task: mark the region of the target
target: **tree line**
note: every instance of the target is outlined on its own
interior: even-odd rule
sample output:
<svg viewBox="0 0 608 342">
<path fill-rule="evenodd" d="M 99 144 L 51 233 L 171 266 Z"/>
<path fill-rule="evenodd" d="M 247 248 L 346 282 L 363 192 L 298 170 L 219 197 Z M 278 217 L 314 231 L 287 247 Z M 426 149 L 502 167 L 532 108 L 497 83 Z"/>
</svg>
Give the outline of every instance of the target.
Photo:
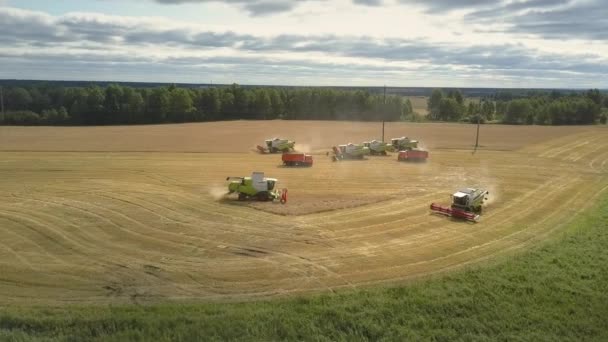
<svg viewBox="0 0 608 342">
<path fill-rule="evenodd" d="M 510 124 L 527 124 L 560 125 L 606 123 L 608 111 L 608 96 L 595 89 L 583 93 L 537 92 L 526 93 L 502 91 L 480 100 L 466 99 L 459 90 L 434 90 L 428 100 L 428 113 L 426 117 L 414 112 L 411 101 L 406 97 L 390 94 L 372 93 L 366 90 L 355 90 L 313 87 L 309 88 L 243 87 L 238 85 L 194 88 L 172 86 L 141 88 L 111 84 L 104 87 L 93 85 L 85 87 L 67 87 L 48 85 L 2 87 L 0 125 L 108 125 L 174 123 L 246 119 L 255 120 L 285 119 L 290 120 L 416 121 L 491 122 Z"/>
<path fill-rule="evenodd" d="M 436 121 L 460 121 L 477 123 L 493 122 L 508 124 L 566 125 L 589 125 L 599 123 L 605 124 L 608 120 L 608 96 L 595 89 L 580 93 L 562 93 L 558 91 L 546 92 L 532 92 L 525 94 L 504 92 L 499 92 L 492 97 L 482 98 L 475 101 L 469 100 L 467 105 L 460 91 L 452 90 L 446 93 L 439 89 L 435 89 L 428 100 L 429 119 Z"/>
<path fill-rule="evenodd" d="M 227 87 L 185 88 L 174 86 L 151 88 L 135 88 L 113 84 L 106 87 L 93 86 L 85 87 L 18 87 L 4 88 L 3 95 L 5 111 L 0 120 L 0 124 L 11 125 L 103 125 L 171 123 L 245 119 L 333 120 L 386 121 L 408 120 L 413 113 L 412 105 L 409 99 L 394 95 L 380 95 L 360 90 L 354 91 L 325 88 L 300 88 L 296 89 L 266 88 L 245 88 L 235 84 Z"/>
</svg>

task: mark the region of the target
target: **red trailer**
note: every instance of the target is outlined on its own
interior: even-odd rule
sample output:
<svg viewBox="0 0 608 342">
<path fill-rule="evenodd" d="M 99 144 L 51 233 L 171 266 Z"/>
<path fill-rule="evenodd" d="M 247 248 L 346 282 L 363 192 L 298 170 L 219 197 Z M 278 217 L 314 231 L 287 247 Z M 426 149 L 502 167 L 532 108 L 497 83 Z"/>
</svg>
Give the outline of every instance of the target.
<svg viewBox="0 0 608 342">
<path fill-rule="evenodd" d="M 398 161 L 414 161 L 423 162 L 427 160 L 428 156 L 428 151 L 420 149 L 414 149 L 410 150 L 400 151 L 398 155 Z"/>
<path fill-rule="evenodd" d="M 289 153 L 282 153 L 282 159 L 284 166 L 298 166 L 311 167 L 313 164 L 313 160 L 312 155 L 302 153 L 293 152 Z"/>
</svg>

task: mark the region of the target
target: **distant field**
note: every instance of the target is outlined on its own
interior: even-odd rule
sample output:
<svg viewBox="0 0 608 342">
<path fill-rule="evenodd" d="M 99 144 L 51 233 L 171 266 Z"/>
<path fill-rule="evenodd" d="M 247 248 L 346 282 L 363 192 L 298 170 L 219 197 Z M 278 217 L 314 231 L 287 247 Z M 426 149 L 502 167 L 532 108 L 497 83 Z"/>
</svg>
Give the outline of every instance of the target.
<svg viewBox="0 0 608 342">
<path fill-rule="evenodd" d="M 0 241 L 0 305 L 92 303 L 146 303 L 195 300 L 218 301 L 276 297 L 402 281 L 454 269 L 502 254 L 525 249 L 560 231 L 573 217 L 587 209 L 608 187 L 608 130 L 601 127 L 540 127 L 482 126 L 482 150 L 471 154 L 474 126 L 454 124 L 389 124 L 387 137 L 406 135 L 420 139 L 432 150 L 428 164 L 399 164 L 394 156 L 350 162 L 332 163 L 325 153 L 330 145 L 348 141 L 361 141 L 376 137 L 380 127 L 377 123 L 309 122 L 236 122 L 143 127 L 47 128 L 4 127 L 0 129 Z M 225 190 L 225 177 L 247 175 L 252 171 L 261 171 L 280 180 L 279 186 L 289 188 L 290 200 L 280 216 L 274 209 L 219 199 Z M 480 224 L 470 224 L 428 214 L 430 202 L 448 203 L 450 193 L 461 186 L 487 187 L 493 195 Z M 252 146 L 275 134 L 295 139 L 300 147 L 315 152 L 315 167 L 308 169 L 281 168 L 278 155 L 257 155 Z M 302 215 L 301 207 L 310 208 Z"/>
<path fill-rule="evenodd" d="M 428 114 L 427 105 L 428 97 L 420 96 L 407 96 L 407 98 L 411 101 L 414 112 L 418 113 L 422 115 L 426 115 Z"/>
<path fill-rule="evenodd" d="M 350 142 L 358 143 L 374 139 L 380 139 L 382 134 L 382 123 L 343 122 L 328 121 L 243 121 L 141 126 L 77 127 L 14 127 L 0 126 L 0 151 L 64 151 L 87 152 L 96 151 L 119 152 L 176 152 L 245 153 L 255 150 L 255 145 L 275 136 L 286 137 L 296 141 L 301 150 L 324 153 L 334 145 Z M 498 150 L 512 150 L 572 134 L 598 131 L 603 132 L 602 127 L 550 126 L 524 126 L 486 125 L 482 127 L 480 141 L 483 149 Z M 392 122 L 386 124 L 385 139 L 407 136 L 421 140 L 426 147 L 433 149 L 469 149 L 474 145 L 476 126 L 467 124 L 405 123 Z"/>
</svg>

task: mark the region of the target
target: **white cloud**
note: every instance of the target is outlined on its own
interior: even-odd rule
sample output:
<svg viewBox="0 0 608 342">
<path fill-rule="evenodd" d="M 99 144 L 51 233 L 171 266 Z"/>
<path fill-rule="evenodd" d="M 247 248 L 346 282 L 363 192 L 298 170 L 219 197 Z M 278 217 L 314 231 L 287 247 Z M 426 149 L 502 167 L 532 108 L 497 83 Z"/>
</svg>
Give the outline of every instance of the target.
<svg viewBox="0 0 608 342">
<path fill-rule="evenodd" d="M 504 32 L 479 32 L 479 26 L 462 24 L 462 19 L 473 12 L 431 14 L 404 6 L 390 6 L 368 1 L 363 5 L 355 5 L 349 0 L 325 2 L 303 0 L 292 7 L 291 12 L 264 18 L 242 16 L 238 23 L 211 25 L 156 16 L 121 16 L 98 13 L 74 12 L 53 16 L 41 11 L 29 11 L 5 7 L 0 9 L 0 41 L 4 47 L 0 53 L 0 60 L 4 66 L 0 72 L 0 78 L 97 79 L 131 81 L 204 82 L 212 79 L 216 82 L 258 84 L 280 83 L 285 84 L 377 85 L 387 83 L 398 86 L 472 86 L 605 87 L 608 73 L 608 48 L 601 41 L 577 40 L 555 40 Z M 235 0 L 239 7 L 244 1 Z"/>
</svg>

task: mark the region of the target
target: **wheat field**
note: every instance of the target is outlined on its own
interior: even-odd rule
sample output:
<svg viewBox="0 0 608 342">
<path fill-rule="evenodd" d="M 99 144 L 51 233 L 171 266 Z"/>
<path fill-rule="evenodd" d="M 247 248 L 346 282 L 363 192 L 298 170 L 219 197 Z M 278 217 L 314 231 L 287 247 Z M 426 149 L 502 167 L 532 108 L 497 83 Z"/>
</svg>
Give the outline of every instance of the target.
<svg viewBox="0 0 608 342">
<path fill-rule="evenodd" d="M 242 300 L 399 282 L 450 270 L 520 250 L 549 238 L 608 189 L 608 129 L 601 127 L 481 126 L 481 148 L 473 155 L 475 125 L 387 123 L 387 138 L 406 135 L 418 139 L 431 151 L 427 164 L 397 163 L 396 155 L 333 163 L 325 153 L 335 144 L 380 138 L 380 123 L 309 122 L 259 122 L 237 121 L 199 124 L 92 128 L 0 127 L 0 304 L 143 303 L 171 300 Z M 279 188 L 289 188 L 289 203 L 243 203 L 224 196 L 227 176 L 245 176 L 256 170 L 279 179 Z M 463 186 L 487 188 L 491 197 L 480 222 L 473 224 L 429 214 L 430 202 L 450 203 L 450 193 Z M 274 135 L 296 140 L 299 149 L 314 153 L 315 166 L 304 169 L 283 168 L 278 155 L 258 155 L 253 146 Z"/>
</svg>

